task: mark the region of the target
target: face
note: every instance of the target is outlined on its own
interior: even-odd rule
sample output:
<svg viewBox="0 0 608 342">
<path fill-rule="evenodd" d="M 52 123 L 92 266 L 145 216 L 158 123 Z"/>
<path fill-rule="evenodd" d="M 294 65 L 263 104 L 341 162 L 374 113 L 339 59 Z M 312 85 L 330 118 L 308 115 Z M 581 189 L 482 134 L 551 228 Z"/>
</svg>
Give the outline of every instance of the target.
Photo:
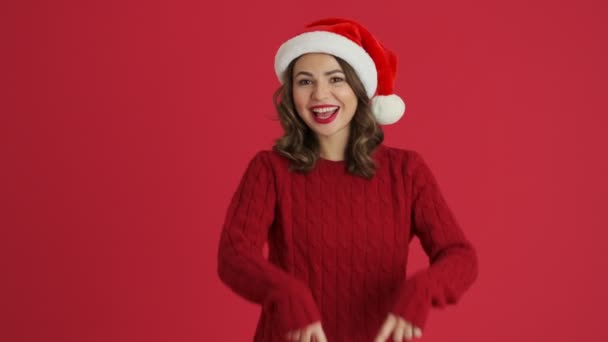
<svg viewBox="0 0 608 342">
<path fill-rule="evenodd" d="M 339 137 L 346 138 L 350 131 L 350 122 L 357 108 L 357 97 L 347 81 L 345 75 L 337 60 L 332 55 L 321 53 L 310 53 L 301 56 L 295 63 L 293 71 L 293 97 L 295 108 L 308 127 L 314 131 L 320 139 Z"/>
</svg>

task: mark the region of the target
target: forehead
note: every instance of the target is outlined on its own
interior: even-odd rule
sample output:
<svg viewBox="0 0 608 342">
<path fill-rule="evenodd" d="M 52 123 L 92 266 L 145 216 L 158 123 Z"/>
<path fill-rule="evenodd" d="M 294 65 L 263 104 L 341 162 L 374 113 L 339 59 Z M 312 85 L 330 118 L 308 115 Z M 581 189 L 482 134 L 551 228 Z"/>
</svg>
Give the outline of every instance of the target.
<svg viewBox="0 0 608 342">
<path fill-rule="evenodd" d="M 299 57 L 294 66 L 294 73 L 301 71 L 316 72 L 314 71 L 320 72 L 337 69 L 342 70 L 339 63 L 335 57 L 329 54 L 323 53 L 308 53 Z"/>
</svg>

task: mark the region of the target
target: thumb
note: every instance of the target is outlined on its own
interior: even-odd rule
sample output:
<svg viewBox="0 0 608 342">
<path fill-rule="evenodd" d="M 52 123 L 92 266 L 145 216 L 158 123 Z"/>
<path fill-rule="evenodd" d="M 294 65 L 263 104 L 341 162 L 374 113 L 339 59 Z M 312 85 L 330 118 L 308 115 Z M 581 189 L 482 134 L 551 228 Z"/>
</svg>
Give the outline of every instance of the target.
<svg viewBox="0 0 608 342">
<path fill-rule="evenodd" d="M 321 328 L 313 334 L 313 342 L 327 342 L 327 339 L 323 330 Z"/>
</svg>

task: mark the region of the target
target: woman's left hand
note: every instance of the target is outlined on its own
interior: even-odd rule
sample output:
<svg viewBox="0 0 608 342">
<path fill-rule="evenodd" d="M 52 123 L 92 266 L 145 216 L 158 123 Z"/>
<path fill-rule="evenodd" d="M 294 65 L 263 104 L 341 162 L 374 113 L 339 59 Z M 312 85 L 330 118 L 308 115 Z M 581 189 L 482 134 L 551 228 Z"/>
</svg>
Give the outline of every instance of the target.
<svg viewBox="0 0 608 342">
<path fill-rule="evenodd" d="M 390 312 L 387 318 L 381 328 L 379 333 L 373 342 L 385 342 L 392 334 L 392 341 L 401 342 L 404 338 L 409 341 L 414 337 L 418 338 L 422 337 L 422 333 L 421 329 L 415 326 L 402 318 L 391 313 Z"/>
</svg>

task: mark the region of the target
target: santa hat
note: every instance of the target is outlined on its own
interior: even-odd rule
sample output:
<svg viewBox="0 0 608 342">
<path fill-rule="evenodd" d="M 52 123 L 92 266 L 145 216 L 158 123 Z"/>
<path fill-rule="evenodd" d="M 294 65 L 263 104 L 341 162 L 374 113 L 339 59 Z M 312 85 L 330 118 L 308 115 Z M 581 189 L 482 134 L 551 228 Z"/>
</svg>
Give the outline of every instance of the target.
<svg viewBox="0 0 608 342">
<path fill-rule="evenodd" d="M 275 71 L 281 84 L 286 80 L 284 73 L 291 62 L 300 56 L 307 53 L 327 53 L 345 60 L 353 68 L 365 87 L 366 92 L 371 100 L 371 109 L 377 122 L 383 125 L 395 123 L 403 116 L 405 109 L 405 104 L 399 96 L 393 93 L 397 60 L 395 54 L 386 48 L 362 25 L 350 19 L 338 18 L 327 18 L 308 24 L 302 32 L 283 43 L 279 48 L 275 57 Z"/>
</svg>

